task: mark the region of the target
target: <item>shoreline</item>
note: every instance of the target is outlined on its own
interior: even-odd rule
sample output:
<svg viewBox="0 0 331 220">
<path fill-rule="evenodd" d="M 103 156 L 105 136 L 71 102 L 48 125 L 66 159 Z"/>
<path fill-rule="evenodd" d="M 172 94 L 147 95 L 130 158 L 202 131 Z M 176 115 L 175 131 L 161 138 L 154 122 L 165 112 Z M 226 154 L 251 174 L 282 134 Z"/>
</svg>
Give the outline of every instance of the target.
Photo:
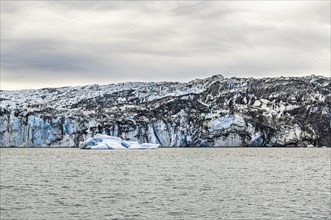
<svg viewBox="0 0 331 220">
<path fill-rule="evenodd" d="M 230 149 L 228 148 L 244 149 L 249 148 L 249 149 L 268 148 L 296 148 L 294 149 L 303 148 L 312 148 L 331 149 L 331 147 L 325 146 L 327 147 L 311 147 L 303 146 L 305 147 L 287 146 L 272 146 L 274 147 L 267 146 L 251 147 L 233 146 L 209 147 L 168 147 L 164 146 L 162 147 L 157 148 L 160 149 L 198 149 L 196 148 L 203 149 L 201 148 L 210 149 Z M 4 146 L 6 147 L 1 146 L 0 149 L 81 149 L 78 147 L 39 147 L 41 146 L 33 147 L 10 147 Z"/>
</svg>

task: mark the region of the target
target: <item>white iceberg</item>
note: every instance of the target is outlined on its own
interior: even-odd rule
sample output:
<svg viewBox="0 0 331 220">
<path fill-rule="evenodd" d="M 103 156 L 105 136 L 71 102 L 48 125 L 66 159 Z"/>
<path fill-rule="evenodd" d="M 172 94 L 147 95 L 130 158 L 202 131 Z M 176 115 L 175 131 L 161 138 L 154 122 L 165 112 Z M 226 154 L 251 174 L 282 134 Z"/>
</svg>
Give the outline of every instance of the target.
<svg viewBox="0 0 331 220">
<path fill-rule="evenodd" d="M 93 137 L 89 138 L 83 142 L 80 143 L 79 147 L 82 149 L 96 149 L 100 150 L 117 149 L 125 150 L 126 149 L 155 149 L 159 148 L 159 144 L 145 143 L 139 144 L 138 142 L 134 141 L 125 141 L 118 137 L 105 135 L 97 134 Z"/>
</svg>

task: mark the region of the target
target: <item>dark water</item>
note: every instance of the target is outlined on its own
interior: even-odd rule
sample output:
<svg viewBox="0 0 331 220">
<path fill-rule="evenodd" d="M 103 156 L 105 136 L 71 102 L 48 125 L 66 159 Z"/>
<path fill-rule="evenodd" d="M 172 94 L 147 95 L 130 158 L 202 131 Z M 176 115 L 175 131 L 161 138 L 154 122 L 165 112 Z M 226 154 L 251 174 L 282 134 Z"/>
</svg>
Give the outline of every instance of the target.
<svg viewBox="0 0 331 220">
<path fill-rule="evenodd" d="M 93 151 L 74 149 L 1 149 L 1 219 L 154 219 L 301 219 L 331 219 L 330 170 L 331 164 L 331 149 L 286 149 L 280 148 L 242 149 L 202 149 L 173 149 L 114 151 Z"/>
</svg>

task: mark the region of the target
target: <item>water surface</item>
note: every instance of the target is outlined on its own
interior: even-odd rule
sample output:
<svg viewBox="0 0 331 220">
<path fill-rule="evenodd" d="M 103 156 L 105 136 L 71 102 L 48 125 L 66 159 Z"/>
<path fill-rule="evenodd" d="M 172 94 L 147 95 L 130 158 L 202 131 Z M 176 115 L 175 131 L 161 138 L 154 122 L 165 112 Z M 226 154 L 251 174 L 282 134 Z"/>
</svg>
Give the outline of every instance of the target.
<svg viewBox="0 0 331 220">
<path fill-rule="evenodd" d="M 94 151 L 74 149 L 10 149 L 1 149 L 0 219 L 199 219 L 331 219 L 330 171 L 331 163 L 331 149 L 281 148 L 206 148 L 142 150 L 118 151 Z"/>
</svg>

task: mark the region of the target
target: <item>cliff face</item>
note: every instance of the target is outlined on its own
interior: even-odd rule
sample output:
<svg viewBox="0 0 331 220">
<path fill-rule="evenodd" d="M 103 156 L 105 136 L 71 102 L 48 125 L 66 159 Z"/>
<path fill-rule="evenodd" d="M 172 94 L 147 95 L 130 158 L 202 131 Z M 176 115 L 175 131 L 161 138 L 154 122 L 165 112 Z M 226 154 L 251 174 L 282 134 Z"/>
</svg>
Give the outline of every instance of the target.
<svg viewBox="0 0 331 220">
<path fill-rule="evenodd" d="M 311 144 L 315 146 L 330 146 L 331 140 L 331 78 L 314 76 L 295 78 L 265 78 L 261 79 L 247 78 L 236 78 L 224 79 L 220 74 L 209 78 L 194 80 L 187 83 L 169 82 L 147 83 L 125 83 L 106 85 L 93 85 L 81 87 L 48 88 L 37 90 L 1 91 L 0 103 L 0 146 L 54 146 L 77 147 L 81 141 L 97 133 L 112 135 L 140 142 L 158 143 L 162 146 L 175 146 L 179 147 L 200 146 L 306 146 Z"/>
</svg>

